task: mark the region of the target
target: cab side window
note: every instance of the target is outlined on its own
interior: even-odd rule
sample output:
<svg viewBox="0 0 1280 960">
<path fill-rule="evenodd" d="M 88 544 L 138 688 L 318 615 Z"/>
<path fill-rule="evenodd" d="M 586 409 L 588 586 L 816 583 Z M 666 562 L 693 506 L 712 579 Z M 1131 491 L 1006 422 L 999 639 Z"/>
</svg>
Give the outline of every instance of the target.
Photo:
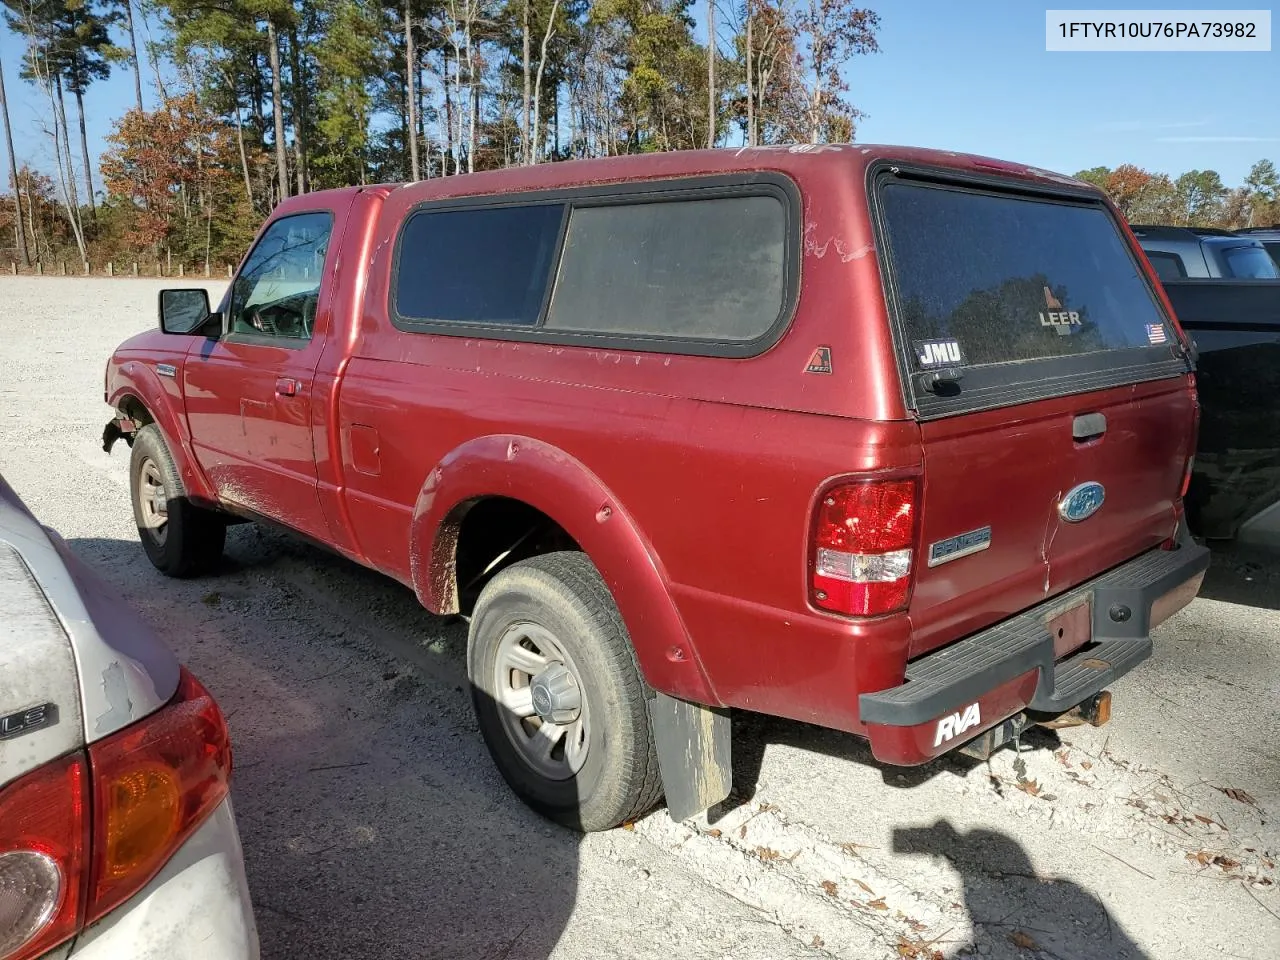
<svg viewBox="0 0 1280 960">
<path fill-rule="evenodd" d="M 230 300 L 229 333 L 308 341 L 312 335 L 325 259 L 333 224 L 333 216 L 325 211 L 283 217 L 269 226 L 249 256 L 234 283 Z"/>
</svg>

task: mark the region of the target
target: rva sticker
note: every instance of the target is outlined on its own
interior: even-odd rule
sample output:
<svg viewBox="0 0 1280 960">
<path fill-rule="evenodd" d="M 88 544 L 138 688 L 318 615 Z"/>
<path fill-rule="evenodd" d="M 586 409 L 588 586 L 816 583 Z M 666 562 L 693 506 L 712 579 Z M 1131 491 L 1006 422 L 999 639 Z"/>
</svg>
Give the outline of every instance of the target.
<svg viewBox="0 0 1280 960">
<path fill-rule="evenodd" d="M 938 340 L 913 340 L 916 358 L 921 367 L 926 369 L 939 367 L 963 365 L 965 361 L 959 342 L 953 339 L 942 339 Z"/>
</svg>

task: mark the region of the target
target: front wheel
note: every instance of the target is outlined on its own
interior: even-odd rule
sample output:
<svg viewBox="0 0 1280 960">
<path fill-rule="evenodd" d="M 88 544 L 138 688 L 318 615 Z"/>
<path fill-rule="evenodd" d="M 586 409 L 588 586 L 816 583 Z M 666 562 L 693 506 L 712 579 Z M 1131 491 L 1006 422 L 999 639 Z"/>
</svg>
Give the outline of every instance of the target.
<svg viewBox="0 0 1280 960">
<path fill-rule="evenodd" d="M 193 576 L 210 571 L 216 567 L 224 549 L 226 526 L 219 514 L 190 504 L 166 442 L 155 424 L 147 424 L 138 430 L 132 446 L 130 467 L 131 495 L 134 514 L 144 552 L 155 567 L 168 576 L 180 578 Z"/>
<path fill-rule="evenodd" d="M 498 573 L 484 588 L 473 611 L 468 644 L 468 668 L 479 727 L 497 767 L 514 792 L 532 808 L 553 821 L 584 831 L 606 830 L 646 812 L 661 798 L 661 785 L 643 681 L 624 624 L 598 571 L 582 552 L 559 552 L 526 559 Z"/>
</svg>

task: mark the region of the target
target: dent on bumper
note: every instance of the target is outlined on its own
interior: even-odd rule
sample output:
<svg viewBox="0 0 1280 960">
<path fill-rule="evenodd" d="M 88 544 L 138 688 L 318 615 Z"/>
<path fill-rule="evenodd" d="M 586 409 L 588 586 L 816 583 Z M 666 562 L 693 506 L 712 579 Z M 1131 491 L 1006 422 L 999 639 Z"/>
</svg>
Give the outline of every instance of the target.
<svg viewBox="0 0 1280 960">
<path fill-rule="evenodd" d="M 175 854 L 158 875 L 144 889 L 100 921 L 85 930 L 75 943 L 68 960 L 197 960 L 259 960 L 259 943 L 244 870 L 241 846 L 229 797 Z"/>
<path fill-rule="evenodd" d="M 1207 569 L 1210 554 L 1184 534 L 1176 550 L 1153 550 L 1060 597 L 908 664 L 905 684 L 859 697 L 860 712 L 875 756 L 885 762 L 908 765 L 926 762 L 1024 709 L 1061 714 L 1101 690 L 1151 655 L 1150 628 L 1190 599 Z M 1092 644 L 1061 660 L 1055 660 L 1054 639 L 1047 627 L 1049 615 L 1079 602 L 1092 605 Z"/>
</svg>

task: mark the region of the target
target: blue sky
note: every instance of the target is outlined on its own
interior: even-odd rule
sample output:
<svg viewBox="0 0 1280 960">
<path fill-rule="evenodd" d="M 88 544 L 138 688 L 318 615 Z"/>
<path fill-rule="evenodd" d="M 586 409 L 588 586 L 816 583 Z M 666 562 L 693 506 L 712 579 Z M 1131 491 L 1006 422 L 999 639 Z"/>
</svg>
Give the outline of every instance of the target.
<svg viewBox="0 0 1280 960">
<path fill-rule="evenodd" d="M 869 114 L 857 133 L 860 141 L 908 144 L 987 154 L 1069 173 L 1087 167 L 1128 162 L 1174 175 L 1192 168 L 1215 168 L 1229 186 L 1239 184 L 1253 162 L 1265 156 L 1280 162 L 1280 45 L 1265 53 L 1049 53 L 1044 50 L 1045 4 L 1014 0 L 962 3 L 945 0 L 862 0 L 881 14 L 880 54 L 855 59 L 846 70 L 852 101 Z M 0 49 L 18 153 L 45 169 L 52 165 L 52 149 L 40 129 L 48 111 L 37 92 L 17 79 L 22 42 L 0 26 Z M 110 79 L 91 88 L 86 99 L 91 154 L 100 155 L 113 121 L 134 102 L 131 71 L 118 68 Z M 1197 9 L 1237 9 L 1250 4 L 1196 1 Z M 700 17 L 706 0 L 695 0 Z M 153 104 L 154 89 L 143 90 Z"/>
</svg>

